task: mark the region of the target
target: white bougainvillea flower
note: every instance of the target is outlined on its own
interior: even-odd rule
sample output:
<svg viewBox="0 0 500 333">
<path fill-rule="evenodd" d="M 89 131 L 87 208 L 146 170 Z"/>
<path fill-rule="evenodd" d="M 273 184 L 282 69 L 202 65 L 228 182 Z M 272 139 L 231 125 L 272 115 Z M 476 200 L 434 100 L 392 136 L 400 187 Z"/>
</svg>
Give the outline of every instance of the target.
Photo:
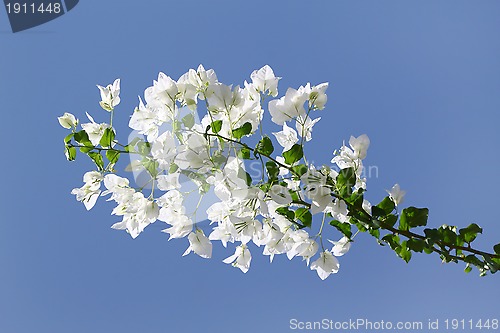
<svg viewBox="0 0 500 333">
<path fill-rule="evenodd" d="M 176 189 L 179 189 L 181 186 L 179 182 L 179 178 L 180 174 L 179 172 L 175 172 L 167 175 L 161 175 L 157 177 L 157 181 L 158 189 L 165 191 Z"/>
<path fill-rule="evenodd" d="M 238 237 L 238 233 L 233 223 L 229 221 L 224 220 L 224 221 L 219 222 L 217 226 L 213 228 L 213 230 L 209 236 L 209 240 L 217 240 L 221 241 L 222 245 L 227 248 L 227 242 L 234 243 L 237 237 Z"/>
<path fill-rule="evenodd" d="M 292 146 L 298 142 L 297 132 L 292 128 L 288 126 L 285 122 L 283 125 L 283 130 L 279 132 L 274 132 L 272 133 L 276 138 L 279 144 L 283 147 L 283 151 L 288 151 Z"/>
<path fill-rule="evenodd" d="M 311 90 L 309 94 L 309 104 L 315 107 L 320 110 L 324 109 L 325 105 L 327 101 L 326 89 L 327 89 L 329 84 L 327 83 L 322 83 L 320 84 L 315 86 L 311 88 Z"/>
<path fill-rule="evenodd" d="M 159 215 L 159 205 L 154 201 L 144 197 L 143 193 L 139 192 L 135 192 L 132 196 L 122 197 L 125 201 L 119 203 L 122 207 L 117 215 L 123 215 L 123 220 L 111 226 L 114 229 L 121 230 L 125 230 L 129 233 L 131 237 L 135 239 L 147 226 L 156 221 Z"/>
<path fill-rule="evenodd" d="M 307 265 L 309 265 L 309 259 L 316 254 L 319 246 L 314 240 L 310 238 L 308 233 L 304 229 L 291 232 L 291 239 L 293 243 L 292 247 L 287 252 L 287 256 L 290 260 L 296 256 L 302 256 L 304 260 L 307 260 Z"/>
<path fill-rule="evenodd" d="M 184 253 L 183 256 L 185 256 L 192 252 L 197 254 L 203 258 L 211 258 L 212 252 L 212 244 L 208 238 L 205 235 L 202 230 L 199 229 L 194 232 L 192 232 L 188 235 L 188 239 L 190 244 L 188 248 Z"/>
<path fill-rule="evenodd" d="M 297 133 L 307 141 L 310 141 L 312 138 L 312 127 L 322 118 L 320 117 L 319 117 L 313 120 L 309 117 L 308 116 L 304 117 L 300 116 L 297 118 L 296 125 Z"/>
<path fill-rule="evenodd" d="M 319 277 L 324 281 L 329 275 L 334 274 L 338 272 L 340 266 L 338 260 L 334 257 L 332 253 L 328 251 L 325 251 L 320 254 L 320 258 L 319 258 L 310 265 L 311 270 L 316 270 Z"/>
<path fill-rule="evenodd" d="M 332 254 L 337 257 L 342 256 L 348 252 L 351 246 L 351 241 L 350 239 L 344 236 L 339 241 L 335 241 L 327 240 L 334 245 L 332 249 Z"/>
<path fill-rule="evenodd" d="M 105 123 L 97 124 L 91 116 L 87 113 L 86 114 L 88 118 L 91 122 L 90 123 L 86 123 L 81 125 L 82 129 L 86 132 L 89 138 L 89 139 L 94 146 L 98 145 L 104 133 L 105 129 L 110 127 L 110 125 Z"/>
<path fill-rule="evenodd" d="M 63 116 L 58 117 L 58 120 L 60 124 L 63 128 L 69 129 L 72 128 L 76 128 L 78 121 L 74 115 L 70 113 L 64 113 Z"/>
<path fill-rule="evenodd" d="M 284 122 L 289 121 L 296 118 L 296 117 L 305 115 L 306 111 L 304 107 L 304 104 L 308 97 L 308 93 L 302 89 L 297 90 L 289 87 L 285 95 L 279 99 L 270 101 L 269 104 L 269 111 L 272 117 L 273 122 L 279 125 L 283 125 Z"/>
<path fill-rule="evenodd" d="M 119 98 L 120 90 L 120 79 L 116 79 L 113 84 L 108 85 L 105 87 L 98 85 L 97 86 L 100 92 L 101 98 L 100 104 L 103 109 L 109 112 L 113 110 L 115 106 L 117 106 L 120 102 L 120 96 Z"/>
<path fill-rule="evenodd" d="M 281 78 L 275 76 L 273 70 L 269 65 L 264 65 L 261 69 L 253 71 L 250 76 L 252 80 L 253 85 L 259 92 L 263 93 L 267 93 L 275 98 L 278 94 L 278 82 Z"/>
<path fill-rule="evenodd" d="M 390 191 L 388 190 L 386 190 L 392 200 L 396 206 L 400 204 L 404 201 L 404 197 L 406 193 L 406 191 L 401 190 L 400 186 L 399 184 L 395 184 L 391 189 Z"/>
<path fill-rule="evenodd" d="M 109 174 L 104 177 L 104 183 L 106 190 L 102 192 L 102 196 L 109 195 L 107 194 L 112 194 L 108 201 L 114 200 L 120 203 L 129 198 L 131 191 L 136 192 L 129 187 L 129 180 L 126 178 L 120 177 L 114 174 Z"/>
<path fill-rule="evenodd" d="M 177 154 L 176 143 L 171 131 L 166 131 L 156 138 L 153 142 L 151 148 L 151 154 L 156 161 L 158 161 L 160 168 L 167 170 Z"/>
<path fill-rule="evenodd" d="M 160 72 L 157 81 L 154 81 L 153 84 L 152 95 L 153 101 L 151 101 L 154 107 L 165 107 L 165 106 L 169 109 L 171 116 L 175 111 L 175 103 L 178 90 L 176 82 L 164 73 Z M 148 104 L 150 103 L 148 100 Z"/>
<path fill-rule="evenodd" d="M 335 199 L 334 201 L 330 202 L 328 206 L 325 210 L 325 212 L 330 213 L 334 219 L 344 223 L 349 223 L 350 219 L 348 215 L 348 208 L 346 203 L 342 200 Z"/>
<path fill-rule="evenodd" d="M 193 223 L 191 219 L 189 219 L 186 215 L 176 214 L 170 218 L 168 223 L 172 226 L 161 231 L 170 235 L 169 239 L 182 238 L 186 236 L 191 232 L 193 227 Z M 160 209 L 160 213 L 164 208 Z"/>
<path fill-rule="evenodd" d="M 285 206 L 289 205 L 292 201 L 292 198 L 290 193 L 289 192 L 288 188 L 280 185 L 273 185 L 270 189 L 268 193 L 273 201 L 280 205 Z"/>
<path fill-rule="evenodd" d="M 100 189 L 103 178 L 102 173 L 95 171 L 91 171 L 84 174 L 83 180 L 85 184 L 80 188 L 74 188 L 71 192 L 71 194 L 76 195 L 76 200 L 84 203 L 85 209 L 89 210 L 94 206 L 97 200 L 101 193 Z"/>
<path fill-rule="evenodd" d="M 158 136 L 158 131 L 159 121 L 155 110 L 145 105 L 139 96 L 139 106 L 135 109 L 129 122 L 129 127 L 137 131 L 141 134 L 146 135 L 149 142 L 153 142 Z"/>
<path fill-rule="evenodd" d="M 212 69 L 207 70 L 200 64 L 197 69 L 198 70 L 191 69 L 186 73 L 181 76 L 177 82 L 177 86 L 181 97 L 185 104 L 192 110 L 196 109 L 197 98 L 204 100 L 205 95 L 205 91 L 207 87 L 218 82 L 217 77 L 215 71 Z"/>
<path fill-rule="evenodd" d="M 231 215 L 229 218 L 231 222 L 235 227 L 238 233 L 239 239 L 243 244 L 246 244 L 253 239 L 257 238 L 262 229 L 262 224 L 258 221 L 250 217 L 246 217 L 242 218 L 238 216 Z"/>
<path fill-rule="evenodd" d="M 239 245 L 241 246 L 236 247 L 235 253 L 231 256 L 223 260 L 224 263 L 229 264 L 240 269 L 243 273 L 246 273 L 249 269 L 252 257 L 250 252 L 245 244 Z"/>
<path fill-rule="evenodd" d="M 352 148 L 359 159 L 363 159 L 365 158 L 370 144 L 370 140 L 366 134 L 363 134 L 357 137 L 357 138 L 353 136 L 350 137 L 349 143 Z"/>
</svg>

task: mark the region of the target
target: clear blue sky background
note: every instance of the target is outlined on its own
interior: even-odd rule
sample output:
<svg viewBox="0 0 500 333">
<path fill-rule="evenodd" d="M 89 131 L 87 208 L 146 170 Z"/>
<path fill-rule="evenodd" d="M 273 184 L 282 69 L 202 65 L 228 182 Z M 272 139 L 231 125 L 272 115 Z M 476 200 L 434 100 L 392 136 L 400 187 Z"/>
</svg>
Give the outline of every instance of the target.
<svg viewBox="0 0 500 333">
<path fill-rule="evenodd" d="M 5 11 L 0 9 L 0 95 L 2 118 L 0 125 L 2 191 L 0 197 L 0 333 L 176 332 L 290 332 L 288 320 L 361 319 L 393 321 L 457 318 L 472 319 L 499 317 L 500 275 L 479 278 L 476 272 L 464 275 L 462 265 L 442 265 L 436 256 L 417 255 L 408 265 L 366 235 L 360 235 L 349 253 L 341 259 L 341 272 L 323 282 L 300 261 L 277 257 L 272 265 L 255 249 L 251 270 L 246 275 L 220 261 L 233 252 L 216 245 L 210 262 L 193 255 L 181 258 L 188 241 L 171 241 L 154 226 L 134 241 L 125 233 L 109 229 L 117 219 L 109 215 L 113 205 L 101 201 L 90 213 L 68 192 L 81 184 L 82 174 L 92 166 L 86 161 L 66 163 L 61 140 L 65 134 L 55 117 L 70 111 L 82 118 L 87 110 L 103 122 L 108 115 L 99 110 L 97 84 L 107 84 L 119 76 L 122 80 L 122 103 L 117 114 L 119 138 L 126 140 L 128 118 L 143 91 L 161 70 L 175 78 L 201 63 L 216 70 L 221 81 L 240 84 L 255 69 L 269 63 L 280 77 L 281 94 L 289 86 L 330 81 L 329 101 L 309 147 L 311 160 L 329 162 L 332 151 L 351 135 L 368 134 L 373 142 L 366 163 L 378 167 L 379 177 L 369 179 L 369 199 L 377 202 L 396 181 L 408 192 L 405 204 L 430 207 L 430 225 L 479 223 L 485 230 L 477 245 L 485 249 L 500 241 L 499 199 L 500 87 L 500 3 L 496 1 L 166 1 L 88 1 L 82 2 L 65 16 L 29 31 L 11 34 Z"/>
</svg>

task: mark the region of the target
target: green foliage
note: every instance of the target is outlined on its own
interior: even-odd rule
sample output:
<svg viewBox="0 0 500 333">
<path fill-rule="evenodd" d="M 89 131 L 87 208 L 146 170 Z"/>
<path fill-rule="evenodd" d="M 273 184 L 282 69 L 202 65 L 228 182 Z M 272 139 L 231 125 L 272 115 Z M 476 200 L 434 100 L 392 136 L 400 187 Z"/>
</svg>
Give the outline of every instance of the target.
<svg viewBox="0 0 500 333">
<path fill-rule="evenodd" d="M 290 221 L 295 223 L 295 213 L 287 207 L 280 207 L 276 209 L 276 213 L 277 213 L 285 217 Z"/>
<path fill-rule="evenodd" d="M 403 241 L 399 247 L 395 250 L 398 255 L 405 261 L 408 263 L 411 260 L 412 254 L 410 250 L 407 245 L 407 241 Z"/>
<path fill-rule="evenodd" d="M 428 217 L 428 209 L 424 208 L 408 207 L 403 210 L 400 218 L 399 229 L 406 231 L 419 226 L 426 226 Z"/>
<path fill-rule="evenodd" d="M 100 145 L 103 147 L 111 147 L 115 137 L 115 134 L 112 128 L 107 128 L 105 129 L 100 141 Z"/>
<path fill-rule="evenodd" d="M 377 205 L 376 206 L 372 206 L 372 214 L 374 217 L 378 217 L 385 216 L 391 213 L 395 209 L 395 205 L 393 201 L 391 200 L 389 196 L 387 196 Z"/>
<path fill-rule="evenodd" d="M 298 144 L 294 144 L 288 151 L 283 152 L 283 156 L 286 164 L 291 165 L 297 162 L 302 159 L 303 155 L 303 150 L 302 146 Z"/>
<path fill-rule="evenodd" d="M 266 169 L 269 179 L 270 182 L 273 182 L 277 180 L 278 178 L 279 172 L 279 168 L 275 162 L 271 161 L 267 161 L 265 165 Z"/>
<path fill-rule="evenodd" d="M 148 156 L 150 153 L 151 149 L 151 145 L 149 142 L 139 141 L 137 144 L 137 152 L 143 156 Z"/>
<path fill-rule="evenodd" d="M 67 145 L 65 146 L 66 152 L 66 154 L 65 154 L 68 161 L 74 161 L 76 158 L 76 149 L 74 147 Z"/>
<path fill-rule="evenodd" d="M 476 239 L 478 233 L 482 233 L 483 229 L 476 224 L 474 222 L 467 227 L 459 230 L 459 234 L 463 241 L 470 244 L 472 242 Z"/>
<path fill-rule="evenodd" d="M 193 115 L 193 114 L 190 113 L 188 114 L 182 118 L 182 122 L 186 128 L 191 128 L 193 127 L 195 123 L 195 119 Z"/>
<path fill-rule="evenodd" d="M 237 156 L 242 159 L 250 159 L 251 157 L 250 153 L 250 149 L 246 147 L 244 147 L 239 150 Z"/>
<path fill-rule="evenodd" d="M 334 227 L 339 231 L 345 236 L 350 239 L 351 239 L 352 235 L 351 226 L 349 223 L 345 223 L 335 220 L 331 221 L 330 220 L 330 225 Z"/>
<path fill-rule="evenodd" d="M 142 164 L 151 176 L 152 178 L 156 178 L 156 177 L 158 174 L 158 166 L 159 166 L 158 162 L 152 159 L 145 157 L 141 162 L 143 163 Z"/>
<path fill-rule="evenodd" d="M 74 133 L 72 133 L 68 134 L 64 139 L 64 142 L 65 144 L 69 144 L 74 136 Z"/>
<path fill-rule="evenodd" d="M 90 157 L 97 167 L 99 171 L 104 171 L 104 163 L 103 158 L 101 154 L 97 152 L 89 152 L 88 155 Z"/>
<path fill-rule="evenodd" d="M 414 238 L 410 238 L 407 242 L 406 244 L 408 248 L 409 249 L 415 252 L 423 253 L 424 248 L 426 248 L 426 244 L 423 240 Z"/>
<path fill-rule="evenodd" d="M 116 164 L 118 161 L 120 156 L 120 152 L 119 152 L 115 150 L 109 150 L 107 151 L 106 152 L 106 157 L 109 161 L 112 164 Z"/>
<path fill-rule="evenodd" d="M 311 227 L 312 225 L 312 215 L 308 208 L 298 208 L 295 212 L 295 218 L 301 221 L 304 226 L 307 227 Z"/>
<path fill-rule="evenodd" d="M 500 243 L 498 244 L 497 244 L 493 247 L 494 251 L 497 255 L 500 255 Z"/>
<path fill-rule="evenodd" d="M 217 120 L 213 122 L 212 121 L 211 128 L 213 133 L 219 133 L 222 127 L 222 120 Z"/>
<path fill-rule="evenodd" d="M 352 187 L 355 185 L 356 181 L 356 174 L 354 168 L 346 168 L 341 170 L 336 178 L 336 188 L 338 192 L 341 197 L 347 197 L 351 195 L 352 193 Z"/>
<path fill-rule="evenodd" d="M 270 138 L 266 136 L 264 136 L 257 144 L 254 151 L 254 154 L 261 154 L 266 156 L 270 156 L 274 150 L 274 148 L 272 142 Z"/>
<path fill-rule="evenodd" d="M 308 170 L 307 166 L 303 164 L 298 164 L 298 165 L 291 167 L 292 172 L 299 177 L 300 177 L 305 174 Z"/>
<path fill-rule="evenodd" d="M 80 131 L 75 133 L 74 134 L 74 140 L 82 145 L 89 147 L 94 147 L 92 143 L 90 141 L 87 133 L 83 130 Z"/>
<path fill-rule="evenodd" d="M 247 122 L 240 127 L 241 128 L 235 129 L 232 132 L 233 137 L 237 139 L 241 139 L 244 136 L 250 134 L 252 130 L 252 126 L 251 123 Z"/>
</svg>

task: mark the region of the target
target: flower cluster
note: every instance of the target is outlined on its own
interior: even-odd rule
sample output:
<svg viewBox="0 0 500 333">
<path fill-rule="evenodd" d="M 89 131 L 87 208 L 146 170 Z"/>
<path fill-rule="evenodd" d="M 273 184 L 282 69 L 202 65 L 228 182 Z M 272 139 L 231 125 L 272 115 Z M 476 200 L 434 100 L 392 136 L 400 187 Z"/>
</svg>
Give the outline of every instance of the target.
<svg viewBox="0 0 500 333">
<path fill-rule="evenodd" d="M 72 131 L 65 139 L 67 159 L 75 160 L 77 148 L 92 159 L 98 169 L 84 174 L 84 185 L 71 191 L 90 210 L 100 196 L 106 196 L 117 204 L 111 213 L 123 219 L 112 225 L 112 229 L 125 230 L 133 238 L 138 237 L 150 224 L 160 221 L 167 225 L 162 231 L 168 234 L 170 239 L 187 237 L 189 245 L 184 255 L 193 252 L 203 258 L 211 258 L 213 241 L 220 241 L 224 247 L 234 246 L 236 251 L 223 262 L 248 272 L 254 247 L 261 247 L 272 263 L 274 255 L 285 254 L 290 260 L 298 256 L 323 280 L 340 269 L 338 258 L 348 252 L 355 236 L 351 230 L 366 231 L 388 244 L 405 260 L 411 246 L 393 237 L 380 238 L 380 228 L 390 231 L 397 219 L 397 206 L 402 202 L 405 192 L 396 184 L 381 203 L 373 205 L 364 198 L 366 180 L 363 176 L 363 164 L 370 142 L 366 135 L 354 136 L 335 153 L 329 166 L 318 167 L 305 159 L 304 146 L 312 139 L 313 127 L 321 118 L 316 114 L 326 107 L 328 83 L 288 88 L 284 96 L 277 98 L 279 79 L 268 65 L 251 73 L 249 82 L 245 81 L 241 86 L 227 85 L 219 81 L 215 72 L 200 65 L 196 70 L 191 69 L 176 80 L 163 73 L 145 91 L 130 119 L 129 127 L 144 136 L 124 145 L 115 140 L 116 134 L 112 121 L 115 107 L 120 103 L 120 79 L 106 87 L 98 86 L 101 96 L 100 106 L 111 115 L 109 123 L 98 123 L 88 114 L 89 123 L 80 124 L 82 130 L 76 130 L 79 122 L 72 114 L 66 113 L 58 119 L 61 126 Z M 183 189 L 181 178 L 187 178 L 195 183 L 200 198 L 211 190 L 217 199 L 206 211 L 211 230 L 204 231 L 184 205 L 191 194 Z M 128 179 L 117 175 L 115 168 L 121 153 L 138 156 L 125 170 L 143 170 L 150 176 L 147 185 L 151 192 L 144 194 L 146 186 L 132 187 Z M 404 210 L 405 223 L 418 226 L 427 215 L 426 210 L 412 207 L 411 215 Z M 267 115 L 278 128 L 271 137 L 263 134 L 262 121 Z M 326 247 L 323 238 L 329 237 L 324 225 L 331 225 L 339 238 L 331 248 Z M 261 167 L 257 178 L 246 171 L 246 165 L 253 161 Z M 203 111 L 205 115 L 197 122 L 195 117 Z M 275 153 L 275 144 L 282 148 L 280 153 Z M 181 110 L 190 110 L 183 116 Z M 167 123 L 170 129 L 162 130 Z"/>
</svg>

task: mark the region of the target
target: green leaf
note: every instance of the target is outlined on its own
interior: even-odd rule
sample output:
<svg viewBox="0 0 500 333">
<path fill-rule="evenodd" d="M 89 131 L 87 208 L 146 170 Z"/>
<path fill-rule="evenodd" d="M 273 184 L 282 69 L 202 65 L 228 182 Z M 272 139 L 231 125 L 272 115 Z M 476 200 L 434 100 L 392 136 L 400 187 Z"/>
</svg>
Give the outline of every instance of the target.
<svg viewBox="0 0 500 333">
<path fill-rule="evenodd" d="M 424 233 L 426 238 L 426 242 L 430 245 L 432 245 L 435 243 L 440 240 L 440 235 L 438 230 L 436 229 L 432 229 L 426 228 L 428 229 L 424 229 Z"/>
<path fill-rule="evenodd" d="M 442 225 L 438 230 L 441 240 L 445 243 L 456 245 L 457 241 L 456 227 L 453 226 L 444 225 Z"/>
<path fill-rule="evenodd" d="M 395 204 L 394 203 L 390 198 L 391 197 L 387 196 L 377 205 L 376 206 L 372 206 L 372 215 L 375 217 L 385 216 L 391 213 L 392 213 L 395 208 Z"/>
<path fill-rule="evenodd" d="M 366 212 L 362 209 L 363 199 L 364 201 L 363 192 L 365 192 L 361 188 L 357 191 L 352 193 L 350 197 L 344 199 L 349 203 L 349 204 L 357 208 L 358 208 L 364 212 Z"/>
<path fill-rule="evenodd" d="M 112 165 L 117 163 L 120 156 L 120 152 L 119 152 L 115 150 L 108 150 L 106 153 L 106 157 Z"/>
<path fill-rule="evenodd" d="M 465 273 L 470 273 L 472 270 L 472 266 L 471 268 L 470 264 L 467 264 L 464 270 Z"/>
<path fill-rule="evenodd" d="M 69 146 L 65 146 L 66 150 L 65 154 L 68 161 L 74 161 L 76 158 L 76 151 L 75 147 Z"/>
<path fill-rule="evenodd" d="M 193 115 L 193 114 L 190 113 L 188 114 L 182 118 L 182 122 L 186 128 L 191 128 L 193 127 L 195 123 L 195 119 Z"/>
<path fill-rule="evenodd" d="M 238 157 L 242 159 L 250 159 L 250 149 L 243 147 L 238 152 Z"/>
<path fill-rule="evenodd" d="M 496 244 L 493 248 L 496 254 L 500 255 L 500 243 L 498 244 Z"/>
<path fill-rule="evenodd" d="M 472 223 L 467 227 L 459 230 L 459 234 L 464 241 L 468 243 L 470 243 L 476 239 L 478 233 L 482 233 L 483 229 L 476 224 Z"/>
<path fill-rule="evenodd" d="M 492 260 L 492 259 L 489 255 L 485 254 L 484 253 L 483 257 L 489 269 L 492 274 L 496 273 L 500 268 L 499 264 L 498 264 Z"/>
<path fill-rule="evenodd" d="M 255 154 L 261 154 L 266 156 L 270 156 L 274 150 L 274 148 L 271 140 L 269 137 L 265 136 L 258 142 L 255 148 L 254 153 Z"/>
<path fill-rule="evenodd" d="M 368 225 L 366 223 L 362 222 L 354 217 L 351 217 L 350 219 L 350 223 L 355 225 L 361 233 L 362 232 L 366 232 L 368 227 Z"/>
<path fill-rule="evenodd" d="M 100 145 L 103 147 L 111 147 L 113 141 L 115 137 L 115 134 L 112 128 L 106 128 L 104 131 L 102 138 L 101 136 Z"/>
<path fill-rule="evenodd" d="M 279 168 L 275 162 L 271 161 L 267 161 L 265 166 L 268 174 L 269 180 L 272 181 L 277 180 L 277 178 L 279 174 Z"/>
<path fill-rule="evenodd" d="M 308 208 L 298 208 L 295 212 L 295 218 L 300 220 L 305 227 L 311 227 L 312 223 L 312 215 Z"/>
<path fill-rule="evenodd" d="M 404 209 L 403 209 L 400 220 L 399 229 L 407 231 L 408 230 L 415 227 L 427 225 L 428 213 L 428 208 L 423 208 L 409 207 Z"/>
<path fill-rule="evenodd" d="M 104 165 L 103 158 L 101 154 L 97 152 L 89 152 L 88 155 L 93 161 L 100 171 L 104 170 Z"/>
<path fill-rule="evenodd" d="M 74 137 L 74 133 L 71 133 L 67 135 L 64 139 L 64 143 L 66 144 L 70 143 L 72 138 Z"/>
<path fill-rule="evenodd" d="M 153 178 L 155 178 L 157 176 L 158 172 L 157 167 L 158 169 L 159 163 L 151 159 L 147 158 L 146 158 L 142 160 L 142 164 L 151 176 Z"/>
<path fill-rule="evenodd" d="M 290 221 L 294 223 L 295 223 L 295 213 L 287 208 L 288 207 L 280 207 L 275 210 L 276 212 L 277 213 L 285 217 Z"/>
<path fill-rule="evenodd" d="M 75 141 L 76 141 L 81 144 L 89 147 L 93 147 L 93 145 L 90 141 L 87 133 L 83 130 L 80 131 L 75 133 L 74 136 Z"/>
<path fill-rule="evenodd" d="M 397 221 L 398 217 L 397 216 L 393 214 L 389 214 L 389 215 L 380 218 L 380 219 L 384 224 L 384 225 L 388 226 L 393 227 Z"/>
<path fill-rule="evenodd" d="M 299 164 L 290 168 L 292 169 L 292 170 L 294 174 L 295 174 L 299 177 L 300 177 L 305 174 L 308 170 L 307 166 L 303 164 Z"/>
<path fill-rule="evenodd" d="M 396 253 L 406 262 L 408 263 L 410 260 L 412 256 L 412 255 L 407 246 L 407 242 L 405 241 L 403 241 L 400 247 L 396 249 Z"/>
<path fill-rule="evenodd" d="M 381 239 L 386 242 L 395 252 L 396 250 L 396 249 L 400 247 L 400 240 L 398 235 L 392 234 L 388 234 Z"/>
<path fill-rule="evenodd" d="M 168 171 L 169 173 L 170 174 L 176 172 L 179 168 L 177 164 L 173 163 L 171 163 Z"/>
<path fill-rule="evenodd" d="M 244 136 L 250 134 L 252 130 L 252 126 L 251 123 L 247 122 L 244 125 L 239 128 L 232 131 L 233 138 L 240 139 Z"/>
<path fill-rule="evenodd" d="M 211 126 L 212 130 L 212 132 L 217 134 L 221 129 L 222 127 L 222 120 L 217 120 L 213 122 L 212 122 Z"/>
<path fill-rule="evenodd" d="M 252 184 L 252 180 L 253 182 L 251 175 L 247 172 L 245 172 L 246 180 L 246 182 L 247 186 L 251 186 Z"/>
<path fill-rule="evenodd" d="M 303 151 L 302 146 L 298 144 L 294 144 L 291 148 L 290 150 L 283 152 L 283 156 L 286 164 L 291 165 L 299 161 L 303 156 Z"/>
<path fill-rule="evenodd" d="M 369 233 L 373 236 L 378 239 L 380 238 L 380 229 L 369 229 Z"/>
<path fill-rule="evenodd" d="M 347 197 L 351 195 L 352 193 L 352 188 L 355 184 L 356 182 L 356 174 L 354 168 L 344 168 L 346 169 L 341 169 L 336 179 L 336 187 L 339 193 L 342 197 Z"/>
<path fill-rule="evenodd" d="M 94 147 L 90 147 L 84 146 L 86 147 L 80 147 L 80 150 L 81 152 L 86 154 L 94 149 Z"/>
<path fill-rule="evenodd" d="M 426 245 L 424 241 L 419 239 L 412 238 L 408 240 L 406 244 L 410 250 L 421 253 L 424 249 L 426 246 Z"/>
<path fill-rule="evenodd" d="M 151 148 L 151 144 L 148 142 L 138 142 L 137 146 L 137 150 L 140 155 L 145 156 L 149 155 Z"/>
</svg>

